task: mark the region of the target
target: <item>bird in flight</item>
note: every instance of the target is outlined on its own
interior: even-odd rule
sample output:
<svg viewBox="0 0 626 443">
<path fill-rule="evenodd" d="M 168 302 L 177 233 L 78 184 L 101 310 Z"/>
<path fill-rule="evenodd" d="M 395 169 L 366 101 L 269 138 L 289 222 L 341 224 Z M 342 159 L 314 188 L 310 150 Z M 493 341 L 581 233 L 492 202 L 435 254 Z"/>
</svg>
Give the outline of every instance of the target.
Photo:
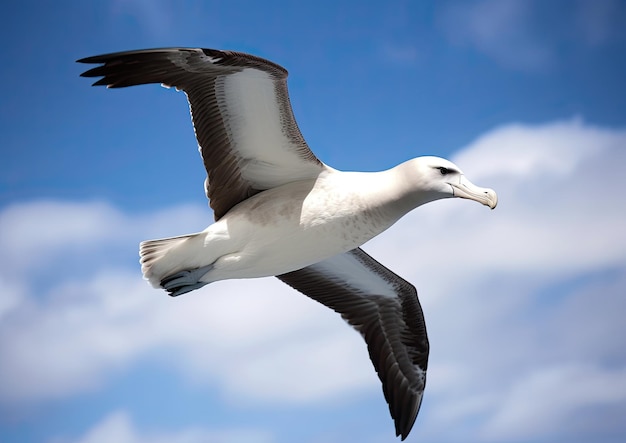
<svg viewBox="0 0 626 443">
<path fill-rule="evenodd" d="M 391 271 L 362 250 L 361 245 L 381 233 L 414 208 L 437 199 L 457 197 L 476 201 L 494 209 L 498 201 L 495 191 L 473 185 L 455 164 L 438 157 L 417 157 L 388 170 L 377 172 L 344 172 L 326 165 L 310 150 L 298 127 L 292 111 L 287 88 L 287 71 L 276 63 L 245 53 L 196 48 L 165 48 L 121 52 L 84 58 L 77 62 L 99 64 L 81 75 L 85 77 L 102 77 L 93 84 L 116 88 L 155 83 L 184 91 L 189 101 L 195 134 L 206 171 L 205 190 L 216 221 L 201 232 L 170 238 L 145 241 L 140 244 L 140 261 L 143 275 L 154 287 L 163 288 L 172 296 L 184 294 L 218 280 L 275 276 L 288 285 L 339 313 L 364 339 L 395 425 L 396 435 L 404 440 L 412 429 L 421 405 L 426 380 L 429 346 L 423 312 L 414 286 Z"/>
</svg>

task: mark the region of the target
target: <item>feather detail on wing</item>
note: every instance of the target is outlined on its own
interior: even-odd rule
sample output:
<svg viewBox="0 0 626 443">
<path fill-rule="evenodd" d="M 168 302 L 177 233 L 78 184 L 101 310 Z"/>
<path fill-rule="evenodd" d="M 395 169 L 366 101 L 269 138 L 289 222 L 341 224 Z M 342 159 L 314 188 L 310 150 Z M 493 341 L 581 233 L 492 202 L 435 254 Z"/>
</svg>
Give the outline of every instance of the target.
<svg viewBox="0 0 626 443">
<path fill-rule="evenodd" d="M 384 395 L 395 423 L 396 433 L 404 440 L 411 430 L 420 408 L 425 385 L 429 346 L 423 314 L 415 287 L 392 272 L 358 248 L 302 269 L 278 276 L 282 281 L 315 300 L 336 311 L 363 336 L 367 344 L 371 360 L 382 383 Z"/>
<path fill-rule="evenodd" d="M 237 52 L 190 48 L 165 48 L 122 52 L 85 58 L 78 62 L 102 64 L 83 73 L 84 77 L 103 77 L 93 84 L 115 88 L 152 83 L 159 83 L 185 91 L 189 101 L 196 136 L 207 173 L 206 191 L 217 220 L 236 204 L 261 191 L 295 181 L 314 178 L 327 167 L 310 150 L 300 132 L 292 112 L 287 87 L 287 71 L 273 62 L 254 56 Z"/>
</svg>

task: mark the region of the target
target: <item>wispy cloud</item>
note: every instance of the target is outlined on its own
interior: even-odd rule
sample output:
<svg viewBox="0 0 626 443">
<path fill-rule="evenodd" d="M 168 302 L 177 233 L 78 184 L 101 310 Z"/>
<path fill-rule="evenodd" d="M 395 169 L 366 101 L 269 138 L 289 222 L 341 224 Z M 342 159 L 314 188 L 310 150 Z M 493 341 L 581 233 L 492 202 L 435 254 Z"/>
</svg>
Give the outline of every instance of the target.
<svg viewBox="0 0 626 443">
<path fill-rule="evenodd" d="M 626 19 L 626 5 L 621 0 L 599 0 L 591 2 L 582 0 L 577 0 L 574 11 L 575 11 L 574 23 L 575 28 L 585 43 L 591 46 L 596 46 L 604 44 L 613 39 L 626 39 L 626 31 L 624 27 L 624 23 Z"/>
<path fill-rule="evenodd" d="M 171 35 L 173 13 L 175 9 L 175 4 L 168 0 L 113 0 L 111 7 L 111 12 L 115 15 L 126 15 L 130 16 L 140 25 L 140 29 L 150 37 L 157 38 Z"/>
<path fill-rule="evenodd" d="M 441 24 L 444 31 L 455 44 L 472 47 L 492 58 L 506 67 L 524 70 L 532 70 L 543 69 L 552 62 L 552 54 L 550 48 L 540 41 L 532 30 L 530 23 L 532 3 L 521 0 L 483 0 L 475 2 L 461 2 L 448 4 L 441 14 Z"/>
<path fill-rule="evenodd" d="M 549 436 L 572 437 L 579 433 L 589 431 L 572 420 L 584 410 L 597 418 L 600 414 L 592 412 L 597 407 L 616 406 L 623 411 L 626 400 L 626 368 L 614 369 L 576 362 L 547 366 L 531 371 L 511 386 L 496 412 L 485 425 L 484 435 L 492 440 L 507 439 L 513 433 L 519 438 L 539 438 Z M 601 427 L 595 431 L 602 432 Z M 524 425 L 532 422 L 532 426 Z"/>
<path fill-rule="evenodd" d="M 505 68 L 529 72 L 538 72 L 554 68 L 572 47 L 587 49 L 609 44 L 614 41 L 626 41 L 626 33 L 623 24 L 626 19 L 626 6 L 618 0 L 610 0 L 562 2 L 554 4 L 554 10 L 542 6 L 542 2 L 534 0 L 481 0 L 472 2 L 449 2 L 442 7 L 438 16 L 441 30 L 452 43 L 460 47 L 470 48 L 490 58 Z"/>
</svg>

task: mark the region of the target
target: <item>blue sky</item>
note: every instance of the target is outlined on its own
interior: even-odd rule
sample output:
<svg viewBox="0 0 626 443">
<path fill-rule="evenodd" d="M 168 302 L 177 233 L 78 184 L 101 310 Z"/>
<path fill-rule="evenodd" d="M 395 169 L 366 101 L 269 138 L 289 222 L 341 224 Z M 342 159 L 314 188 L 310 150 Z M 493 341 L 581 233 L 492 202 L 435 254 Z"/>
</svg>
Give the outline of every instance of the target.
<svg viewBox="0 0 626 443">
<path fill-rule="evenodd" d="M 626 297 L 626 205 L 622 184 L 626 155 L 626 2 L 617 0 L 576 1 L 378 2 L 241 2 L 120 0 L 107 2 L 11 2 L 3 7 L 0 119 L 0 356 L 0 441 L 57 443 L 336 442 L 394 442 L 392 422 L 362 340 L 338 316 L 272 279 L 219 282 L 174 301 L 142 280 L 137 257 L 138 241 L 202 230 L 212 219 L 203 192 L 204 171 L 197 152 L 184 95 L 154 85 L 120 90 L 90 87 L 75 59 L 106 52 L 164 46 L 195 46 L 246 51 L 274 60 L 288 69 L 291 100 L 299 126 L 313 151 L 326 163 L 343 170 L 380 170 L 417 155 L 436 154 L 454 160 L 474 183 L 498 190 L 500 206 L 492 212 L 466 201 L 447 201 L 421 207 L 365 247 L 368 252 L 416 285 L 424 308 L 432 347 L 427 389 L 422 409 L 408 441 L 615 442 L 626 439 Z"/>
</svg>

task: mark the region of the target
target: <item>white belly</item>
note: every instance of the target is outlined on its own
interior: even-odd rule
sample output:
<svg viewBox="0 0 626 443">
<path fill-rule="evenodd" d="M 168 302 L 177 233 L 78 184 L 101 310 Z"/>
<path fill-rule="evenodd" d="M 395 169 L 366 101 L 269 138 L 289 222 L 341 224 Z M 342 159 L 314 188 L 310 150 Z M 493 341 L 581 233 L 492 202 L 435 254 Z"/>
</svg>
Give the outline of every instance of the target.
<svg viewBox="0 0 626 443">
<path fill-rule="evenodd" d="M 232 278 L 248 278 L 283 274 L 315 263 L 337 254 L 356 248 L 384 230 L 396 221 L 382 210 L 361 199 L 362 186 L 341 187 L 329 180 L 319 180 L 315 182 L 298 182 L 263 192 L 243 202 L 234 208 L 219 221 L 206 229 L 203 244 L 206 252 L 216 252 L 219 257 L 213 262 L 214 268 L 201 280 L 210 281 Z"/>
</svg>

